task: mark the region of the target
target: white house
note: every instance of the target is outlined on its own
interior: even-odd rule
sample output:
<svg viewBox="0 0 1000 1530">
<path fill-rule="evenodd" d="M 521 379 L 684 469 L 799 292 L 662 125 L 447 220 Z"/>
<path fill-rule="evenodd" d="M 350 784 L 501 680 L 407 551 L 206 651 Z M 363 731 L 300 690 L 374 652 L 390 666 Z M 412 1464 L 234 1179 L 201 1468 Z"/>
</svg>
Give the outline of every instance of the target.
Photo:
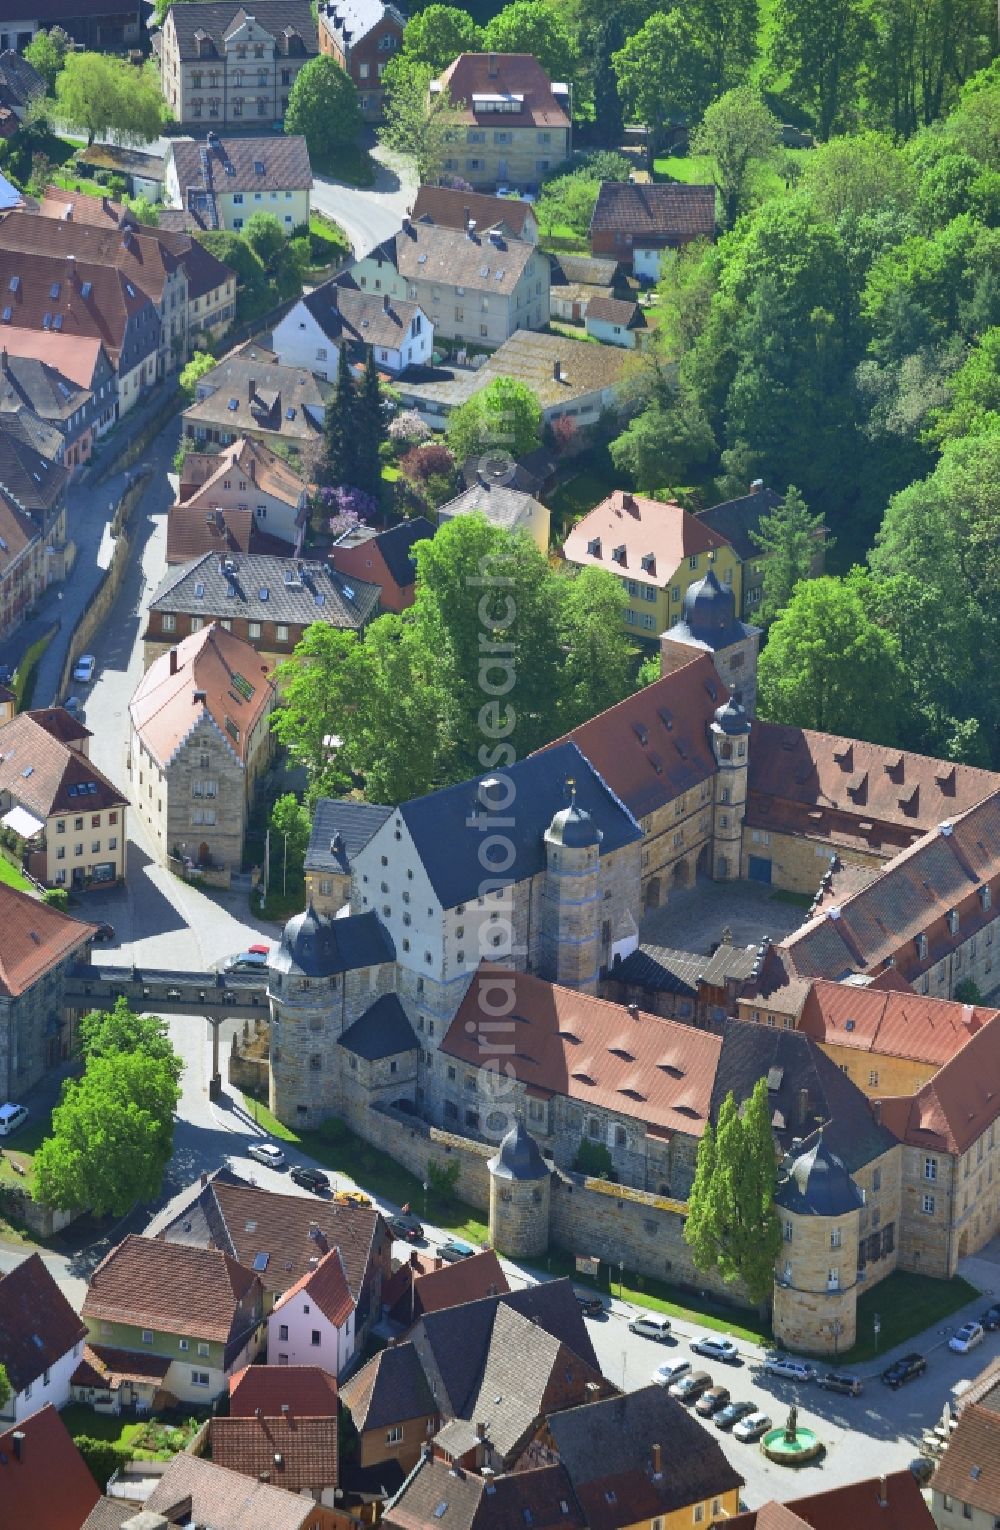
<svg viewBox="0 0 1000 1530">
<path fill-rule="evenodd" d="M 596 296 L 588 301 L 585 317 L 586 334 L 606 344 L 616 345 L 629 349 L 640 349 L 646 337 L 646 322 L 642 309 L 632 300 L 612 297 Z"/>
<path fill-rule="evenodd" d="M 419 366 L 431 361 L 434 328 L 419 303 L 385 293 L 363 292 L 349 276 L 331 280 L 302 297 L 274 328 L 272 346 L 283 365 L 305 368 L 331 381 L 336 378 L 340 346 L 346 343 L 350 360 L 364 360 L 369 348 L 374 349 L 378 369 L 397 375 L 412 366 Z"/>
<path fill-rule="evenodd" d="M 36 1252 L 0 1279 L 0 1363 L 6 1370 L 12 1393 L 0 1411 L 1 1422 L 18 1424 L 49 1402 L 59 1410 L 70 1401 L 72 1375 L 82 1356 L 87 1329 Z"/>
<path fill-rule="evenodd" d="M 324 1253 L 313 1268 L 277 1300 L 268 1320 L 268 1363 L 282 1365 L 317 1365 L 334 1376 L 342 1374 L 353 1356 L 355 1339 L 355 1306 L 338 1247 Z M 325 1246 L 325 1239 L 317 1239 L 317 1248 Z"/>
</svg>

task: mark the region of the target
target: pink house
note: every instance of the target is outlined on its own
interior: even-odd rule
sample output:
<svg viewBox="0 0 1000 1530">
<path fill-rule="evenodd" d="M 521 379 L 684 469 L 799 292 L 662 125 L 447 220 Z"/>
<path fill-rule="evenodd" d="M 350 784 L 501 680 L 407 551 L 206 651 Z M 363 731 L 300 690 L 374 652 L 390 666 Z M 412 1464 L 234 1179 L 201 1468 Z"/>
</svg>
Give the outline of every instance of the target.
<svg viewBox="0 0 1000 1530">
<path fill-rule="evenodd" d="M 353 1357 L 355 1337 L 355 1306 L 339 1250 L 335 1247 L 318 1259 L 316 1265 L 278 1299 L 268 1319 L 268 1363 L 292 1366 L 313 1365 L 338 1377 Z"/>
</svg>

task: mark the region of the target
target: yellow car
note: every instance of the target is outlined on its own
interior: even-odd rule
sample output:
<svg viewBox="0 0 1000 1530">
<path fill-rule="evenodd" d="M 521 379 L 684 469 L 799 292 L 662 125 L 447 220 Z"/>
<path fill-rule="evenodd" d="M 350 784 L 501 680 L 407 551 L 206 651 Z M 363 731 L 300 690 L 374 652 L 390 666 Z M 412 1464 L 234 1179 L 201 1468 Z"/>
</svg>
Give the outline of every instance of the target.
<svg viewBox="0 0 1000 1530">
<path fill-rule="evenodd" d="M 371 1206 L 371 1199 L 363 1193 L 357 1190 L 342 1190 L 335 1193 L 333 1199 L 335 1203 L 362 1208 Z"/>
</svg>

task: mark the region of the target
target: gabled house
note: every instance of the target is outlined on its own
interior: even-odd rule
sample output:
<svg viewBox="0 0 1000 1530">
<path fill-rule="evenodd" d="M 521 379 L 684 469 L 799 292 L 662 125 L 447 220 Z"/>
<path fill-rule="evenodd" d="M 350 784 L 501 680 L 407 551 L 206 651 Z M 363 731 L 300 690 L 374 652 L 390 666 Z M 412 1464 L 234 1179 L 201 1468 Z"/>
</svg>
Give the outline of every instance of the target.
<svg viewBox="0 0 1000 1530">
<path fill-rule="evenodd" d="M 82 1310 L 94 1353 L 100 1359 L 108 1349 L 167 1362 L 159 1389 L 182 1402 L 208 1402 L 228 1387 L 228 1377 L 255 1358 L 265 1337 L 263 1291 L 258 1275 L 221 1251 L 176 1244 L 132 1234 L 108 1254 L 94 1271 Z"/>
<path fill-rule="evenodd" d="M 223 360 L 197 381 L 194 401 L 182 414 L 184 435 L 200 445 L 206 442 L 227 446 L 246 434 L 267 443 L 280 442 L 300 452 L 319 443 L 329 385 L 303 370 L 239 353 Z"/>
<path fill-rule="evenodd" d="M 61 459 L 64 466 L 72 470 L 89 460 L 95 423 L 99 415 L 99 407 L 92 391 L 77 384 L 63 372 L 41 360 L 9 354 L 4 342 L 7 336 L 0 336 L 0 424 L 23 411 L 29 411 L 58 430 L 64 441 Z"/>
<path fill-rule="evenodd" d="M 44 1530 L 79 1530 L 101 1498 L 99 1489 L 60 1416 L 54 1406 L 46 1405 L 0 1433 L 0 1503 L 5 1523 L 11 1526 L 44 1526 Z"/>
<path fill-rule="evenodd" d="M 177 501 L 168 514 L 166 564 L 183 563 L 210 551 L 226 556 L 234 552 L 299 553 L 308 513 L 308 486 L 302 477 L 265 444 L 245 436 L 217 454 L 191 452 L 184 458 Z"/>
<path fill-rule="evenodd" d="M 211 1526 L 211 1530 L 246 1530 L 252 1526 L 267 1530 L 345 1530 L 345 1515 L 298 1492 L 289 1491 L 272 1477 L 270 1482 L 214 1463 L 182 1451 L 169 1462 L 145 1504 L 146 1513 L 163 1516 L 171 1524 Z"/>
<path fill-rule="evenodd" d="M 392 59 L 401 46 L 407 18 L 401 9 L 387 0 L 323 0 L 318 11 L 319 50 L 332 57 L 351 78 L 357 88 L 361 110 L 366 121 L 377 122 L 382 118 L 384 93 L 381 82 L 386 63 Z"/>
<path fill-rule="evenodd" d="M 480 191 L 537 187 L 550 171 L 569 159 L 571 147 L 570 84 L 551 81 L 539 61 L 529 54 L 465 53 L 456 58 L 431 86 L 431 93 L 447 91 L 458 112 L 457 125 L 443 169 L 458 176 Z"/>
<path fill-rule="evenodd" d="M 65 378 L 70 388 L 91 396 L 88 424 L 93 440 L 98 440 L 106 434 L 116 420 L 117 384 L 115 369 L 99 337 L 82 335 L 72 338 L 61 332 L 28 329 L 12 324 L 3 328 L 0 340 L 9 357 L 38 362 L 50 372 L 56 372 Z M 85 428 L 80 440 L 80 456 L 89 451 Z"/>
<path fill-rule="evenodd" d="M 339 1404 L 336 1378 L 317 1363 L 305 1365 L 270 1366 L 257 1364 L 248 1366 L 230 1378 L 229 1399 L 229 1416 L 233 1418 L 279 1417 L 284 1413 L 300 1418 L 336 1418 Z"/>
<path fill-rule="evenodd" d="M 389 1530 L 418 1530 L 445 1518 L 451 1530 L 506 1530 L 510 1527 L 530 1526 L 532 1530 L 585 1530 L 586 1522 L 564 1467 L 556 1463 L 493 1477 L 454 1467 L 445 1459 L 426 1454 L 387 1505 L 381 1523 Z"/>
<path fill-rule="evenodd" d="M 471 222 L 480 234 L 496 229 L 505 237 L 537 244 L 539 235 L 537 219 L 532 203 L 520 197 L 500 197 L 481 192 L 458 190 L 440 186 L 420 185 L 409 213 L 414 220 L 467 231 Z"/>
<path fill-rule="evenodd" d="M 65 576 L 67 469 L 37 448 L 28 437 L 35 435 L 37 426 L 43 435 L 48 431 L 43 422 L 33 415 L 24 413 L 0 423 L 0 637 L 5 637 L 24 620 L 27 610 L 52 582 Z"/>
<path fill-rule="evenodd" d="M 434 328 L 420 304 L 385 293 L 364 292 L 349 275 L 335 277 L 304 295 L 274 326 L 272 344 L 282 364 L 306 368 L 332 382 L 336 379 L 341 348 L 346 345 L 351 362 L 363 362 L 372 350 L 378 369 L 394 375 L 431 361 Z"/>
<path fill-rule="evenodd" d="M 413 544 L 434 537 L 435 527 L 425 516 L 414 516 L 382 532 L 364 525 L 337 538 L 329 553 L 329 562 L 341 575 L 375 584 L 380 589 L 379 606 L 382 611 L 401 612 L 413 604 L 416 578 L 416 564 L 412 554 Z"/>
<path fill-rule="evenodd" d="M 389 807 L 346 799 L 318 798 L 314 807 L 310 840 L 305 859 L 306 899 L 320 914 L 335 914 L 350 901 L 353 859 L 392 812 Z"/>
<path fill-rule="evenodd" d="M 287 234 L 309 222 L 312 177 L 308 147 L 302 135 L 223 138 L 210 130 L 205 142 L 180 138 L 169 143 L 164 164 L 164 197 L 169 207 L 183 209 L 202 229 L 240 231 L 254 213 L 265 212 L 276 218 Z M 246 80 L 270 71 L 270 65 L 255 60 L 255 64 L 240 71 Z M 262 10 L 258 6 L 254 17 L 259 18 Z"/>
<path fill-rule="evenodd" d="M 0 30 L 0 45 L 4 49 L 0 54 L 0 107 L 8 109 L 12 112 L 18 124 L 23 120 L 32 102 L 45 97 L 46 90 L 45 81 L 39 73 L 17 49 L 20 45 L 4 39 L 5 33 Z"/>
<path fill-rule="evenodd" d="M 318 1263 L 277 1298 L 268 1319 L 268 1361 L 279 1366 L 317 1364 L 335 1376 L 341 1376 L 354 1356 L 354 1316 L 356 1304 L 352 1295 L 339 1249 L 335 1247 L 321 1251 L 325 1243 L 325 1236 L 317 1229 Z"/>
<path fill-rule="evenodd" d="M 461 515 L 480 514 L 492 524 L 510 532 L 521 532 L 528 535 L 542 554 L 548 553 L 550 530 L 550 511 L 530 493 L 492 481 L 488 476 L 484 475 L 460 494 L 438 508 L 438 521 L 442 524 Z"/>
<path fill-rule="evenodd" d="M 0 1422 L 10 1419 L 16 1425 L 48 1403 L 60 1410 L 70 1399 L 70 1379 L 82 1351 L 87 1329 L 36 1252 L 0 1278 L 0 1365 L 5 1369 L 12 1393 L 0 1411 Z"/>
<path fill-rule="evenodd" d="M 215 129 L 257 122 L 266 127 L 282 123 L 294 81 L 304 64 L 318 53 L 317 27 L 307 0 L 256 0 L 251 14 L 236 0 L 198 0 L 193 4 L 176 4 L 168 10 L 161 29 L 152 35 L 153 53 L 160 69 L 163 92 L 175 121 L 196 130 L 206 124 Z M 282 140 L 269 137 L 268 144 L 273 148 Z"/>
<path fill-rule="evenodd" d="M 619 298 L 596 295 L 588 300 L 584 320 L 586 332 L 591 338 L 606 344 L 616 345 L 626 349 L 641 350 L 648 335 L 646 320 L 642 308 L 632 298 Z"/>
<path fill-rule="evenodd" d="M 208 1445 L 213 1465 L 275 1486 L 331 1507 L 335 1504 L 339 1481 L 338 1460 L 338 1423 L 335 1407 L 332 1416 L 316 1418 L 293 1414 L 290 1409 L 275 1416 L 216 1417 L 209 1424 Z"/>
<path fill-rule="evenodd" d="M 386 1304 L 394 1321 L 409 1327 L 427 1312 L 434 1312 L 486 1297 L 502 1295 L 511 1289 L 494 1249 L 483 1249 L 462 1260 L 449 1264 L 437 1257 L 430 1259 L 411 1249 L 409 1260 L 395 1271 L 386 1294 Z"/>
<path fill-rule="evenodd" d="M 955 1514 L 946 1518 L 929 1509 L 913 1472 L 908 1469 L 877 1477 L 861 1480 L 783 1502 L 771 1500 L 754 1509 L 738 1514 L 726 1522 L 734 1530 L 834 1530 L 848 1523 L 855 1530 L 931 1530 L 934 1525 L 943 1530 L 969 1524 L 970 1516 Z M 971 1517 L 974 1530 L 987 1530 L 995 1516 L 990 1510 L 980 1518 L 974 1513 Z M 936 1490 L 941 1471 L 939 1466 L 931 1491 L 932 1509 L 936 1512 L 943 1496 Z"/>
<path fill-rule="evenodd" d="M 6 1100 L 17 1100 L 50 1070 L 69 1058 L 75 1041 L 75 1011 L 64 1002 L 66 980 L 73 966 L 90 963 L 89 943 L 97 933 L 97 926 L 75 918 L 21 891 L 0 883 L 0 926 L 5 934 L 0 945 L 0 1091 Z"/>
<path fill-rule="evenodd" d="M 601 186 L 590 224 L 590 242 L 592 255 L 615 258 L 642 280 L 654 283 L 660 278 L 663 251 L 680 248 L 696 238 L 714 239 L 716 192 L 714 186 L 673 183 L 644 184 L 604 181 Z"/>
</svg>

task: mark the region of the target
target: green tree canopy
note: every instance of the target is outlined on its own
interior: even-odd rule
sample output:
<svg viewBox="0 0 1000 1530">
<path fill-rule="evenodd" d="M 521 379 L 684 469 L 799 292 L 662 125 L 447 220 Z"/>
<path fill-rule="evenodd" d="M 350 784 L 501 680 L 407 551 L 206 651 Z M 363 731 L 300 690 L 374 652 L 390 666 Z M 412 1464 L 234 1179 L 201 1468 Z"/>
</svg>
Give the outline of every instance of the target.
<svg viewBox="0 0 1000 1530">
<path fill-rule="evenodd" d="M 877 624 L 865 607 L 860 590 L 853 582 L 827 576 L 800 583 L 770 629 L 768 642 L 760 658 L 758 674 L 760 715 L 771 721 L 890 744 L 896 739 L 906 684 L 901 668 L 896 636 Z"/>
<path fill-rule="evenodd" d="M 217 365 L 216 358 L 208 351 L 196 351 L 182 369 L 179 376 L 179 385 L 188 400 L 194 400 L 198 380 Z"/>
<path fill-rule="evenodd" d="M 39 29 L 23 52 L 24 59 L 42 76 L 49 96 L 53 93 L 56 81 L 71 45 L 71 40 L 66 32 L 59 26 L 55 26 L 49 30 Z"/>
<path fill-rule="evenodd" d="M 0 1411 L 5 1407 L 12 1393 L 12 1389 L 6 1368 L 0 1363 Z"/>
<path fill-rule="evenodd" d="M 142 1050 L 90 1057 L 82 1077 L 65 1082 L 61 1102 L 52 1113 L 52 1134 L 44 1140 L 35 1157 L 36 1188 L 41 1201 L 61 1209 L 87 1208 L 100 1217 L 110 1213 L 121 1215 L 138 1203 L 153 1201 L 160 1192 L 164 1171 L 172 1153 L 174 1111 L 180 1094 L 171 1064 Z"/>
<path fill-rule="evenodd" d="M 331 162 L 339 150 L 357 141 L 363 122 L 357 91 L 350 77 L 330 55 L 320 54 L 307 62 L 299 72 L 292 86 L 284 119 L 285 133 L 304 135 L 314 165 L 322 166 Z"/>
<path fill-rule="evenodd" d="M 271 815 L 270 827 L 278 838 L 283 851 L 287 839 L 287 851 L 289 859 L 300 868 L 308 846 L 311 834 L 311 820 L 308 810 L 293 793 L 286 793 L 276 799 Z"/>
<path fill-rule="evenodd" d="M 715 1128 L 708 1123 L 698 1148 L 695 1176 L 689 1197 L 684 1235 L 699 1269 L 716 1270 L 728 1283 L 741 1279 L 753 1301 L 763 1303 L 771 1294 L 775 1266 L 781 1247 L 781 1228 L 774 1205 L 776 1182 L 776 1158 L 771 1128 L 766 1079 L 759 1079 L 741 1113 L 731 1091 L 723 1101 Z"/>
<path fill-rule="evenodd" d="M 624 613 L 628 600 L 621 582 L 605 570 L 588 568 L 553 582 L 554 590 L 561 595 L 559 615 L 560 639 L 566 655 L 561 681 L 564 731 L 569 731 L 614 705 L 629 692 L 634 656 L 624 628 Z"/>
<path fill-rule="evenodd" d="M 721 196 L 726 226 L 731 228 L 748 201 L 754 171 L 774 157 L 780 141 L 780 124 L 759 93 L 748 86 L 739 86 L 721 96 L 707 107 L 703 119 L 691 136 L 691 152 L 710 156 L 715 166 L 715 182 Z"/>
<path fill-rule="evenodd" d="M 771 69 L 777 74 L 788 73 L 790 98 L 810 114 L 820 139 L 828 139 L 836 128 L 841 127 L 855 100 L 855 88 L 863 54 L 865 25 L 862 7 L 854 0 L 776 0 L 771 31 Z"/>
<path fill-rule="evenodd" d="M 821 541 L 824 528 L 823 515 L 811 515 L 796 487 L 790 485 L 782 502 L 761 519 L 759 533 L 751 533 L 751 538 L 764 555 L 762 617 L 767 622 L 787 605 L 800 581 L 808 578 Z M 833 546 L 832 539 L 827 538 L 825 544 L 828 552 Z"/>
<path fill-rule="evenodd" d="M 385 92 L 384 121 L 379 131 L 380 142 L 390 149 L 413 156 L 421 184 L 436 184 L 440 177 L 454 133 L 458 130 L 459 115 L 447 89 L 430 93 L 430 85 L 439 72 L 429 63 L 413 58 L 404 51 L 389 60 L 383 75 L 383 87 Z"/>
<path fill-rule="evenodd" d="M 243 232 L 243 236 L 266 270 L 270 273 L 276 265 L 286 243 L 285 232 L 277 217 L 273 213 L 263 212 L 255 212 L 247 219 Z"/>
<path fill-rule="evenodd" d="M 434 74 L 440 73 L 462 53 L 483 51 L 483 33 L 466 10 L 443 4 L 431 4 L 421 11 L 411 16 L 404 31 L 403 46 L 406 55 L 412 62 L 428 65 Z"/>
<path fill-rule="evenodd" d="M 447 442 L 458 463 L 492 451 L 506 451 L 515 461 L 540 445 L 542 416 L 540 406 L 534 393 L 526 384 L 516 379 L 499 376 L 452 412 L 447 425 Z"/>
<path fill-rule="evenodd" d="M 564 14 L 551 0 L 511 0 L 485 27 L 482 48 L 505 54 L 529 54 L 537 58 L 551 79 L 557 81 L 572 81 L 577 75 L 579 61 L 575 41 L 569 23 Z"/>
<path fill-rule="evenodd" d="M 119 995 L 111 1011 L 91 1011 L 79 1021 L 79 1043 L 81 1052 L 88 1066 L 93 1059 L 139 1054 L 163 1064 L 176 1083 L 180 1078 L 183 1065 L 169 1038 L 167 1023 L 159 1016 L 139 1015 L 132 1011 L 125 997 Z"/>
<path fill-rule="evenodd" d="M 152 65 L 137 67 L 111 54 L 69 52 L 56 80 L 56 105 L 58 114 L 69 126 L 87 134 L 88 145 L 112 132 L 124 140 L 140 143 L 158 137 L 166 113 L 157 73 Z"/>
<path fill-rule="evenodd" d="M 936 413 L 933 425 L 933 435 L 941 442 L 1000 431 L 1000 326 L 993 326 L 985 332 L 969 352 L 965 360 L 947 381 L 948 403 Z"/>
<path fill-rule="evenodd" d="M 679 116 L 693 120 L 701 115 L 711 97 L 711 63 L 709 51 L 686 9 L 655 12 L 630 38 L 612 58 L 621 99 L 637 118 L 658 135 L 668 122 Z"/>
</svg>

